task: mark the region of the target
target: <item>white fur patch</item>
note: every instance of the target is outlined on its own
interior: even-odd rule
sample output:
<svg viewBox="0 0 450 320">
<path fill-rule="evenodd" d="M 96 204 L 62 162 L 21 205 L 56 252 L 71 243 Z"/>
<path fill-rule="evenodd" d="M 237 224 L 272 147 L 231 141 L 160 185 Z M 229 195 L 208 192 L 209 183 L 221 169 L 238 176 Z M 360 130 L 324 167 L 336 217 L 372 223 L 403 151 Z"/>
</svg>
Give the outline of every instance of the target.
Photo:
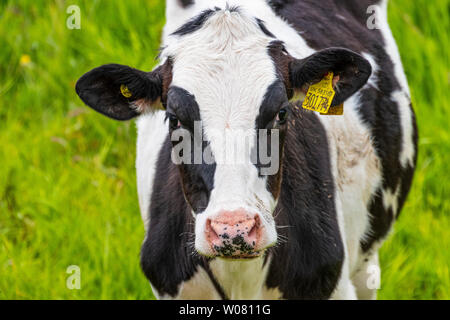
<svg viewBox="0 0 450 320">
<path fill-rule="evenodd" d="M 220 300 L 221 298 L 209 276 L 205 270 L 201 267 L 197 267 L 197 269 L 192 277 L 188 280 L 182 283 L 180 287 L 179 291 L 176 297 L 167 296 L 166 299 L 187 300 Z"/>
<path fill-rule="evenodd" d="M 262 257 L 256 259 L 245 261 L 237 261 L 231 262 L 221 259 L 214 259 L 210 264 L 216 278 L 221 285 L 229 299 L 255 299 L 272 298 L 270 297 L 264 296 L 265 281 L 268 270 L 269 262 L 263 267 L 264 258 Z M 271 291 L 276 295 L 277 291 Z"/>
<path fill-rule="evenodd" d="M 137 156 L 136 160 L 137 180 L 137 185 L 141 215 L 143 221 L 146 228 L 147 229 L 149 221 L 148 212 L 150 204 L 150 198 L 152 193 L 157 160 L 163 143 L 168 133 L 168 129 L 167 125 L 164 121 L 165 113 L 161 111 L 157 111 L 157 112 L 140 116 L 136 123 L 138 131 L 137 144 Z"/>
<path fill-rule="evenodd" d="M 413 139 L 413 119 L 412 112 L 410 106 L 410 100 L 406 93 L 401 91 L 396 91 L 392 93 L 391 98 L 398 105 L 400 117 L 400 123 L 402 131 L 402 148 L 400 154 L 400 162 L 403 168 L 406 168 L 408 165 L 412 167 L 414 166 L 414 161 L 415 151 Z"/>
<path fill-rule="evenodd" d="M 376 75 L 379 70 L 379 68 L 372 55 L 368 53 L 362 53 L 362 56 L 367 60 L 368 60 L 372 68 L 372 73 L 366 85 L 366 86 L 369 85 L 377 89 L 378 90 L 379 89 L 377 83 L 378 79 L 377 75 Z"/>
<path fill-rule="evenodd" d="M 400 191 L 401 187 L 400 189 L 401 184 L 399 183 L 394 191 L 392 191 L 388 189 L 382 191 L 383 205 L 386 211 L 387 210 L 392 209 L 394 216 L 397 212 L 398 208 L 398 198 Z"/>
</svg>

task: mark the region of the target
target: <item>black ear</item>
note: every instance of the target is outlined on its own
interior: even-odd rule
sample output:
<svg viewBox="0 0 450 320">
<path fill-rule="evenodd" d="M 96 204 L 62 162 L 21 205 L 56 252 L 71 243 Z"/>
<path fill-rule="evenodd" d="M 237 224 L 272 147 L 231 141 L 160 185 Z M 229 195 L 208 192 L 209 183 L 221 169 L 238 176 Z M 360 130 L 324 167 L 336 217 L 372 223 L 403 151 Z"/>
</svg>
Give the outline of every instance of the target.
<svg viewBox="0 0 450 320">
<path fill-rule="evenodd" d="M 315 53 L 304 59 L 299 59 L 293 60 L 290 64 L 290 76 L 291 84 L 295 89 L 305 91 L 309 85 L 319 81 L 330 71 L 334 73 L 334 84 L 336 81 L 335 89 L 336 93 L 332 102 L 331 106 L 335 106 L 342 103 L 364 85 L 367 81 L 371 74 L 372 70 L 370 63 L 360 55 L 352 51 L 341 48 L 328 48 Z"/>
<path fill-rule="evenodd" d="M 162 94 L 162 78 L 159 72 L 159 68 L 151 72 L 145 72 L 125 66 L 116 64 L 108 64 L 94 69 L 83 75 L 76 83 L 76 91 L 82 101 L 90 107 L 103 114 L 117 120 L 128 120 L 151 108 L 152 105 L 158 102 Z"/>
</svg>

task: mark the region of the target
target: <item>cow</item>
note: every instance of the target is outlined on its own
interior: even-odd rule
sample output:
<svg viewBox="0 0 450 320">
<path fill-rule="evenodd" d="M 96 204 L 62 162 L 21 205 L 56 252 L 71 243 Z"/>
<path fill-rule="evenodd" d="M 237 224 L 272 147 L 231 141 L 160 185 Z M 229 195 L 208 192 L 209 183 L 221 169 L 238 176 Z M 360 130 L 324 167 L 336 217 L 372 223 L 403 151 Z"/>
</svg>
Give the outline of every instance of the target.
<svg viewBox="0 0 450 320">
<path fill-rule="evenodd" d="M 76 83 L 76 92 L 84 103 L 108 117 L 119 120 L 136 119 L 138 133 L 136 166 L 139 203 L 146 234 L 141 250 L 141 266 L 157 299 L 376 299 L 379 270 L 378 251 L 398 216 L 411 186 L 417 155 L 417 129 L 408 86 L 397 47 L 387 21 L 387 0 L 252 0 L 166 0 L 166 17 L 158 65 L 151 73 L 116 64 L 103 65 L 84 74 Z M 343 115 L 327 115 L 301 108 L 306 92 L 329 77 L 335 93 L 330 108 L 343 108 Z M 250 132 L 249 148 L 253 151 L 264 145 L 279 157 L 276 171 L 264 174 L 267 164 L 245 152 L 244 161 L 227 163 L 220 158 L 240 142 L 245 130 Z M 377 7 L 376 28 L 367 27 L 369 6 Z M 200 151 L 198 161 L 193 161 L 195 148 L 178 148 L 182 142 L 195 144 Z M 266 138 L 276 136 L 275 144 L 268 143 L 261 132 L 266 132 Z"/>
</svg>

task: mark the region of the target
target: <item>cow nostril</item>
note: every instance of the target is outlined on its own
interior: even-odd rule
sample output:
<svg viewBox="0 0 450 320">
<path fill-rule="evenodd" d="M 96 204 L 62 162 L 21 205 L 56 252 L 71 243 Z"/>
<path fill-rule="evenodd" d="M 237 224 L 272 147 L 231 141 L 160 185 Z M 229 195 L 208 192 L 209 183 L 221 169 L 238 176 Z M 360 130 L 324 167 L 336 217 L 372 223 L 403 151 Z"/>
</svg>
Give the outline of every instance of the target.
<svg viewBox="0 0 450 320">
<path fill-rule="evenodd" d="M 206 235 L 209 241 L 214 242 L 212 241 L 217 241 L 219 240 L 219 236 L 212 226 L 211 224 L 211 220 L 209 219 L 207 219 L 206 224 Z"/>
<path fill-rule="evenodd" d="M 255 224 L 248 233 L 249 238 L 251 238 L 256 237 L 257 229 L 256 224 Z"/>
<path fill-rule="evenodd" d="M 250 245 L 255 246 L 258 238 L 258 236 L 260 225 L 260 221 L 258 216 L 257 215 L 254 219 L 254 222 L 248 232 L 248 241 Z"/>
</svg>

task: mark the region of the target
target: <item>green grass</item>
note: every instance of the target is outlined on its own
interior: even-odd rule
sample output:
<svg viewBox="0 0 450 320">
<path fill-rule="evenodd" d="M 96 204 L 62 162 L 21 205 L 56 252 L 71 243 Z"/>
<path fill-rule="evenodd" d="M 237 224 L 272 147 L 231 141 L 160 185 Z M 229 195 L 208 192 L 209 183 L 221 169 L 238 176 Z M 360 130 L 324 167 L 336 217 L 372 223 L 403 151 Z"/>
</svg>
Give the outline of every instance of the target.
<svg viewBox="0 0 450 320">
<path fill-rule="evenodd" d="M 6 1 L 0 2 L 0 299 L 148 299 L 153 297 L 149 286 L 139 267 L 139 250 L 144 234 L 138 208 L 134 165 L 136 136 L 134 122 L 122 123 L 111 121 L 83 106 L 74 91 L 74 83 L 85 71 L 110 61 L 148 70 L 154 65 L 164 18 L 163 0 L 115 1 Z M 450 224 L 449 175 L 450 134 L 448 130 L 449 114 L 449 1 L 445 0 L 390 0 L 390 22 L 399 46 L 411 89 L 420 131 L 420 156 L 413 187 L 394 232 L 381 251 L 382 279 L 379 299 L 450 299 Z M 72 3 L 81 7 L 81 30 L 66 29 L 66 9 Z M 77 264 L 81 269 L 81 290 L 67 290 L 66 285 L 66 267 Z"/>
</svg>

